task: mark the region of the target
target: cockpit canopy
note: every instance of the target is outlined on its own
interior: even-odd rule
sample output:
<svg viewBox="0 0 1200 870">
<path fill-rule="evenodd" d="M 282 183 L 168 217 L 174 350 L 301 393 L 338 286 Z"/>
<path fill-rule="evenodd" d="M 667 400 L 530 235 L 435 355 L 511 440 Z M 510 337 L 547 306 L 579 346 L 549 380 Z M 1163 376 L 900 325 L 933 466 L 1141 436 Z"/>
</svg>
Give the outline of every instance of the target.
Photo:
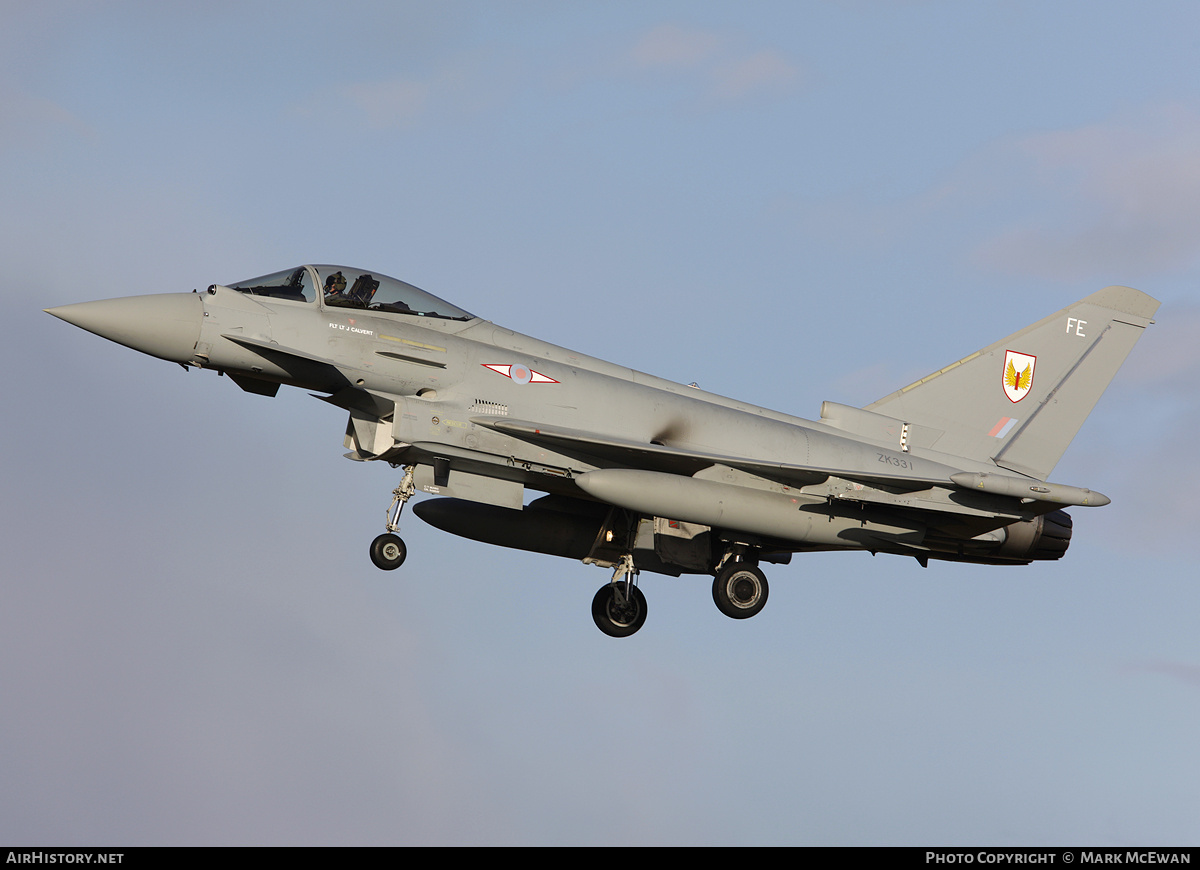
<svg viewBox="0 0 1200 870">
<path fill-rule="evenodd" d="M 300 302 L 313 302 L 317 297 L 317 287 L 325 306 L 350 308 L 463 321 L 474 319 L 472 315 L 408 283 L 383 275 L 349 267 L 332 265 L 299 266 L 298 267 L 264 276 L 237 282 L 228 286 L 240 292 Z"/>
</svg>

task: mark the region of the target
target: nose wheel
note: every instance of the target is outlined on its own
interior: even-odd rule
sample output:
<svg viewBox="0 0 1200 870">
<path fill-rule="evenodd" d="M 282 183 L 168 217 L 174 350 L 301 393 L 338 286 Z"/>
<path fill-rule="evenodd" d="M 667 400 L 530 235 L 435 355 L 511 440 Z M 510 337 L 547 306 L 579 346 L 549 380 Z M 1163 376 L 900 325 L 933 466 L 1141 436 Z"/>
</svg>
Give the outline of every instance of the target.
<svg viewBox="0 0 1200 870">
<path fill-rule="evenodd" d="M 371 545 L 370 556 L 373 563 L 382 570 L 394 570 L 400 567 L 405 560 L 407 553 L 406 546 L 401 538 L 391 533 L 384 533 L 375 538 Z"/>
</svg>

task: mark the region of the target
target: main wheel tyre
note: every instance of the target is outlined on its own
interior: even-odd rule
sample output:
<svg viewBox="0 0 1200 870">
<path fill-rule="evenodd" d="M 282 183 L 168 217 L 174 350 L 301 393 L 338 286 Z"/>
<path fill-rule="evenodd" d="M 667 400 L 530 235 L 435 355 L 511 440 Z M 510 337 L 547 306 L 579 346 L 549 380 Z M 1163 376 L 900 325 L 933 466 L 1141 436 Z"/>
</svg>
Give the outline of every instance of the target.
<svg viewBox="0 0 1200 870">
<path fill-rule="evenodd" d="M 604 633 L 613 637 L 626 637 L 638 631 L 645 622 L 647 611 L 646 600 L 641 590 L 624 581 L 617 584 L 608 583 L 595 594 L 592 605 L 592 614 L 597 627 Z M 622 601 L 618 599 L 617 587 L 620 587 Z"/>
<path fill-rule="evenodd" d="M 385 533 L 375 538 L 371 545 L 370 552 L 372 562 L 379 568 L 383 570 L 393 570 L 400 567 L 405 560 L 407 552 L 404 542 L 397 536 L 389 533 Z"/>
<path fill-rule="evenodd" d="M 720 571 L 714 580 L 713 589 L 713 598 L 717 607 L 723 614 L 736 619 L 750 618 L 760 612 L 766 603 L 768 595 L 768 586 L 765 574 L 755 566 L 742 563 L 733 563 Z"/>
</svg>

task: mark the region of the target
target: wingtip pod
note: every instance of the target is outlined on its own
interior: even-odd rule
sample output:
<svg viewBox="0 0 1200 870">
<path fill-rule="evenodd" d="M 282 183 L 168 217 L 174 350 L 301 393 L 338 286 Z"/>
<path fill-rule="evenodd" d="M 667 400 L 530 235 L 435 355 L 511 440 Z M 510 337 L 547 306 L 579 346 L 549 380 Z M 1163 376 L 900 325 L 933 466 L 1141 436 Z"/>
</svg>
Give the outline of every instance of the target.
<svg viewBox="0 0 1200 870">
<path fill-rule="evenodd" d="M 1027 500 L 1042 501 L 1071 506 L 1103 506 L 1111 503 L 1111 499 L 1100 493 L 1084 488 L 1012 477 L 1007 475 L 984 473 L 962 472 L 951 475 L 951 481 L 962 488 Z"/>
</svg>

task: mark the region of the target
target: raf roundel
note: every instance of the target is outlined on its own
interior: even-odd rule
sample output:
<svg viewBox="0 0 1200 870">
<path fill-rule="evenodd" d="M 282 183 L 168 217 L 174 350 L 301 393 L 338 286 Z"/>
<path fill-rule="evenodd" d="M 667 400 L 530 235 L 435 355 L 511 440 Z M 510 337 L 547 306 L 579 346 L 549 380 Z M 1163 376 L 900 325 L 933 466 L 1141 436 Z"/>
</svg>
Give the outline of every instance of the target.
<svg viewBox="0 0 1200 870">
<path fill-rule="evenodd" d="M 558 381 L 521 364 L 482 364 L 484 367 L 503 375 L 518 384 L 523 385 L 531 383 L 547 383 L 556 384 Z"/>
</svg>

